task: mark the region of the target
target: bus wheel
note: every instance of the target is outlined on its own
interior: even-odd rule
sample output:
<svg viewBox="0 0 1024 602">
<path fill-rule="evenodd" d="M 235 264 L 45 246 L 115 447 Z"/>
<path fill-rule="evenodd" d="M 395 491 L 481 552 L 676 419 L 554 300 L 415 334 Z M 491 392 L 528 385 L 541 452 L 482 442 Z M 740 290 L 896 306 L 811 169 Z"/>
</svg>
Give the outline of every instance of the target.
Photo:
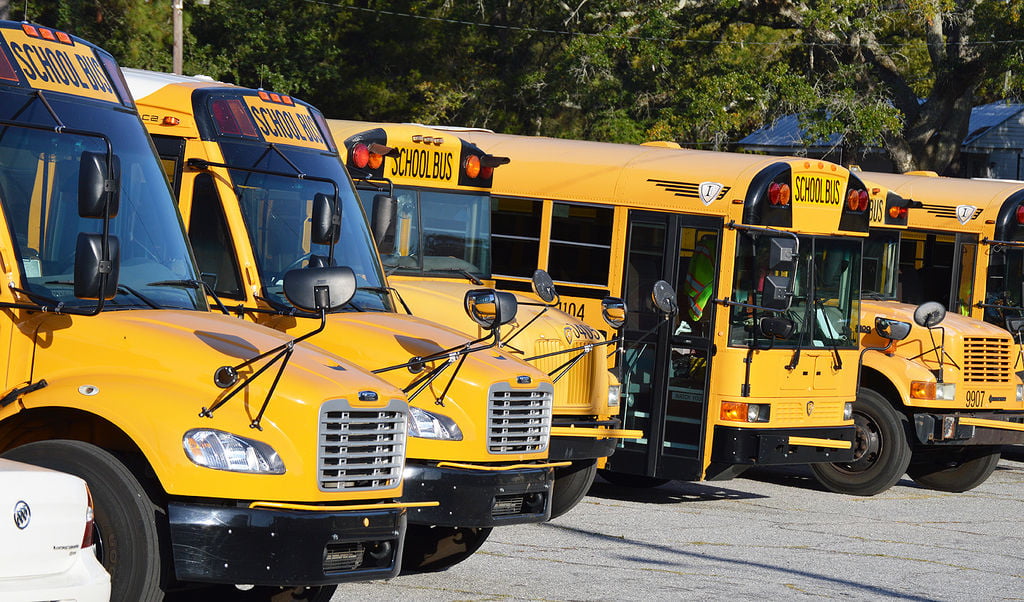
<svg viewBox="0 0 1024 602">
<path fill-rule="evenodd" d="M 669 479 L 665 479 L 646 476 L 614 472 L 605 469 L 601 469 L 597 472 L 602 478 L 615 485 L 623 487 L 636 488 L 651 488 L 661 486 L 671 481 Z"/>
<path fill-rule="evenodd" d="M 156 521 L 157 508 L 128 468 L 107 451 L 87 443 L 70 440 L 51 440 L 30 443 L 3 453 L 4 457 L 57 470 L 78 476 L 86 481 L 93 497 L 95 512 L 94 517 L 96 550 L 98 558 L 111 576 L 111 600 L 160 600 L 163 596 L 160 580 L 161 562 Z"/>
<path fill-rule="evenodd" d="M 475 528 L 430 526 L 409 524 L 406 531 L 401 574 L 442 571 L 467 559 L 482 546 L 492 531 L 492 527 Z"/>
<path fill-rule="evenodd" d="M 930 489 L 949 492 L 962 492 L 975 488 L 989 478 L 1000 460 L 1000 448 L 991 446 L 969 446 L 957 449 L 942 449 L 930 450 L 914 456 L 907 470 L 907 474 L 920 486 Z"/>
<path fill-rule="evenodd" d="M 574 462 L 569 466 L 554 468 L 554 481 L 551 506 L 551 519 L 561 516 L 577 505 L 587 493 L 595 478 L 597 470 L 595 459 Z"/>
<path fill-rule="evenodd" d="M 895 484 L 905 473 L 911 458 L 911 451 L 906 435 L 907 418 L 893 408 L 884 397 L 872 390 L 861 388 L 853 408 L 853 416 L 856 432 L 854 444 L 854 458 L 852 462 L 811 464 L 811 469 L 821 484 L 833 492 L 864 496 L 870 496 L 883 492 Z"/>
</svg>

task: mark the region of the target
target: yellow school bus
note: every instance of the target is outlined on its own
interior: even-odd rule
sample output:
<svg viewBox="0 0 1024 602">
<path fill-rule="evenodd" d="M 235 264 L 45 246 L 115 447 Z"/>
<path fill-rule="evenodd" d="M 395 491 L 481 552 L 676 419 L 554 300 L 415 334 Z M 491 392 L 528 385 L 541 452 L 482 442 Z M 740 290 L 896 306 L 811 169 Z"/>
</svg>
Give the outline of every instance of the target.
<svg viewBox="0 0 1024 602">
<path fill-rule="evenodd" d="M 855 409 L 855 419 L 866 434 L 870 452 L 851 465 L 816 466 L 819 478 L 835 490 L 864 494 L 876 493 L 906 473 L 922 487 L 947 491 L 965 491 L 985 482 L 999 461 L 1001 444 L 1024 441 L 1024 407 L 1019 379 L 1012 368 L 1017 351 L 1012 338 L 1003 330 L 971 316 L 972 300 L 952 291 L 972 291 L 979 257 L 978 233 L 957 224 L 954 207 L 940 211 L 927 197 L 907 196 L 912 187 L 901 185 L 909 177 L 860 173 L 870 195 L 871 233 L 865 249 L 861 309 L 866 321 L 879 317 L 915 323 L 907 337 L 888 346 L 871 334 L 863 335 L 863 346 L 880 350 L 864 352 L 861 373 L 861 396 Z M 953 192 L 948 184 L 932 189 Z"/>
<path fill-rule="evenodd" d="M 850 461 L 854 454 L 855 429 L 851 419 L 857 379 L 861 242 L 868 230 L 867 193 L 857 178 L 841 167 L 822 161 L 691 151 L 665 144 L 636 146 L 505 135 L 466 130 L 457 135 L 492 155 L 511 159 L 493 172 L 489 241 L 495 282 L 525 282 L 535 269 L 547 269 L 560 289 L 562 304 L 596 329 L 601 327 L 598 300 L 610 295 L 623 298 L 628 312 L 617 361 L 623 391 L 618 415 L 624 427 L 643 431 L 644 438 L 620 441 L 603 474 L 621 484 L 652 485 L 668 479 L 730 479 L 752 465 Z"/>
<path fill-rule="evenodd" d="M 552 384 L 547 375 L 497 348 L 492 335 L 471 338 L 424 319 L 396 313 L 363 211 L 320 112 L 290 96 L 199 79 L 126 69 L 126 79 L 172 181 L 200 271 L 226 310 L 245 319 L 294 335 L 309 330 L 313 315 L 299 310 L 282 292 L 282 274 L 305 265 L 352 271 L 357 281 L 353 298 L 328 314 L 324 330 L 310 339 L 313 343 L 375 372 L 409 395 L 411 418 L 403 501 L 440 501 L 440 506 L 410 509 L 403 564 L 405 570 L 440 570 L 467 557 L 481 545 L 494 527 L 547 520 L 550 511 L 553 464 L 547 460 L 552 408 Z M 489 329 L 515 316 L 515 303 L 491 289 L 478 288 L 438 311 L 470 316 Z M 494 317 L 496 310 L 502 317 L 494 321 L 481 320 L 481 311 Z"/>
<path fill-rule="evenodd" d="M 1024 442 L 1024 403 L 1022 399 L 1020 346 L 1005 329 L 1019 313 L 1021 229 L 1017 211 L 1024 199 L 1024 184 L 865 172 L 859 175 L 878 197 L 873 216 L 901 223 L 896 229 L 873 218 L 871 239 L 866 256 L 864 312 L 905 318 L 914 314 L 913 304 L 926 303 L 934 307 L 929 313 L 919 308 L 916 321 L 920 327 L 887 354 L 865 355 L 862 383 L 887 400 L 913 429 L 908 430 L 911 456 L 907 474 L 920 484 L 940 490 L 963 491 L 984 482 L 999 461 L 1001 445 Z M 893 206 L 905 208 L 899 220 L 892 220 Z M 921 324 L 927 313 L 933 314 L 930 324 Z"/>
<path fill-rule="evenodd" d="M 64 32 L 25 23 L 0 22 L 0 265 L 5 284 L 0 290 L 0 335 L 5 351 L 5 369 L 0 375 L 0 454 L 68 472 L 87 480 L 95 501 L 95 542 L 100 559 L 111 574 L 113 600 L 153 600 L 174 589 L 209 584 L 242 585 L 252 598 L 330 596 L 334 584 L 355 579 L 385 578 L 396 575 L 409 504 L 401 504 L 408 412 L 403 391 L 356 365 L 276 331 L 211 312 L 166 180 L 115 60 L 102 49 Z M 343 301 L 353 279 L 331 274 L 320 287 L 333 302 Z M 308 295 L 314 290 L 287 276 L 290 294 Z"/>
<path fill-rule="evenodd" d="M 611 455 L 619 438 L 643 436 L 641 432 L 621 429 L 618 417 L 619 383 L 607 369 L 607 340 L 614 328 L 599 317 L 590 325 L 581 319 L 583 309 L 575 310 L 555 298 L 541 299 L 531 289 L 552 293 L 553 282 L 532 270 L 528 278 L 507 279 L 496 276 L 507 258 L 492 253 L 492 231 L 489 188 L 496 169 L 508 159 L 491 155 L 458 137 L 458 131 L 444 132 L 418 125 L 327 120 L 333 135 L 346 146 L 348 169 L 355 179 L 364 207 L 376 217 L 375 237 L 391 282 L 412 314 L 432 316 L 461 331 L 478 336 L 479 327 L 462 315 L 441 310 L 473 287 L 484 285 L 519 293 L 520 316 L 502 332 L 503 347 L 555 377 L 554 411 L 550 459 L 571 461 L 572 465 L 556 469 L 552 517 L 566 513 L 583 497 L 594 479 L 599 460 Z M 605 316 L 604 307 L 615 300 L 601 299 L 592 308 L 596 316 Z M 382 212 L 382 197 L 394 205 Z"/>
</svg>

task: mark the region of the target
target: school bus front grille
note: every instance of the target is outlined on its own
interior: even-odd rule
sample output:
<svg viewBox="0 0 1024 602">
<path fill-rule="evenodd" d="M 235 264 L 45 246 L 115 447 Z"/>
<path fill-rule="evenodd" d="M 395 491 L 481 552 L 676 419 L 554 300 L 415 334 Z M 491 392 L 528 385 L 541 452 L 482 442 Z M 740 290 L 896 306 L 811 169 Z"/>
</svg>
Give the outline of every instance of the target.
<svg viewBox="0 0 1024 602">
<path fill-rule="evenodd" d="M 1008 337 L 964 337 L 963 379 L 965 383 L 1001 383 L 1010 381 L 1013 362 L 1012 353 L 1012 340 Z"/>
<path fill-rule="evenodd" d="M 568 373 L 556 382 L 554 391 L 556 403 L 554 411 L 556 415 L 563 408 L 570 410 L 590 408 L 591 402 L 590 396 L 592 387 L 595 364 L 599 361 L 606 361 L 602 354 L 592 351 L 571 368 Z M 539 359 L 532 362 L 535 367 L 549 374 L 580 353 L 572 352 Z M 538 339 L 535 345 L 535 355 L 542 355 L 570 348 L 558 339 Z"/>
<path fill-rule="evenodd" d="M 552 393 L 549 386 L 548 390 L 534 389 L 530 390 L 514 389 L 500 384 L 492 386 L 489 393 L 488 430 L 488 452 L 496 454 L 514 454 L 544 452 L 548 447 L 552 417 Z"/>
<path fill-rule="evenodd" d="M 393 400 L 384 408 L 354 408 L 346 400 L 338 399 L 325 402 L 320 409 L 318 460 L 319 487 L 324 491 L 365 491 L 393 489 L 400 483 L 404 466 L 407 416 L 403 401 Z"/>
<path fill-rule="evenodd" d="M 773 424 L 782 421 L 790 423 L 809 422 L 815 422 L 825 419 L 842 419 L 844 400 L 820 399 L 815 400 L 797 399 L 774 400 L 771 405 L 770 417 Z M 810 411 L 808 409 L 808 402 L 811 402 Z"/>
</svg>

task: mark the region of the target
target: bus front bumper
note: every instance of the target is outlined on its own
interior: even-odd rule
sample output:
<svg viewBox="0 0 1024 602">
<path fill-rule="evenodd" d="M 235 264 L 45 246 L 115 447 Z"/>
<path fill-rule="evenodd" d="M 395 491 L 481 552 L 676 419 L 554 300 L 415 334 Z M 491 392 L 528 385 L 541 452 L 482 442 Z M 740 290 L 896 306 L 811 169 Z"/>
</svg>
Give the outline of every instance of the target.
<svg viewBox="0 0 1024 602">
<path fill-rule="evenodd" d="M 853 461 L 853 443 L 855 439 L 855 429 L 852 425 L 847 427 L 826 427 L 761 429 L 755 428 L 729 427 L 719 425 L 715 427 L 712 455 L 712 463 L 747 466 L 754 465 L 775 465 L 846 462 Z"/>
<path fill-rule="evenodd" d="M 620 438 L 613 435 L 622 427 L 618 418 L 602 421 L 597 421 L 580 417 L 564 417 L 554 416 L 552 434 L 549 446 L 549 461 L 570 461 L 596 459 L 611 456 Z M 611 436 L 602 437 L 594 436 L 603 432 L 613 433 Z M 572 434 L 575 430 L 579 435 Z"/>
<path fill-rule="evenodd" d="M 335 584 L 349 581 L 390 578 L 397 575 L 401 564 L 401 543 L 404 537 L 407 517 L 405 508 L 351 511 L 315 511 L 216 506 L 190 503 L 171 502 L 167 507 L 175 572 L 179 581 L 233 584 L 304 586 Z"/>
<path fill-rule="evenodd" d="M 967 414 L 956 413 L 946 414 L 920 413 L 913 416 L 916 435 L 920 444 L 931 446 L 949 445 L 953 446 L 974 445 L 1003 445 L 1024 443 L 1024 413 L 1016 412 L 1011 413 L 980 412 Z"/>
<path fill-rule="evenodd" d="M 436 507 L 409 508 L 409 523 L 453 527 L 489 527 L 547 521 L 550 515 L 553 469 L 549 466 L 521 467 L 505 470 L 490 466 L 480 466 L 478 470 L 468 466 L 447 466 L 443 463 L 407 462 L 404 474 L 404 486 L 402 502 L 439 501 Z"/>
</svg>

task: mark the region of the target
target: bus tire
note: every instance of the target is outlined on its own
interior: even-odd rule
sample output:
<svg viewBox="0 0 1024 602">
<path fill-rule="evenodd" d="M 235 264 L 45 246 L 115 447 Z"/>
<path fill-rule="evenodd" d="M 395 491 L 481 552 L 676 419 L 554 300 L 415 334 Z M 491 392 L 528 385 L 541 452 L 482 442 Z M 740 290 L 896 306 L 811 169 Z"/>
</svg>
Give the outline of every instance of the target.
<svg viewBox="0 0 1024 602">
<path fill-rule="evenodd" d="M 482 546 L 492 531 L 492 527 L 449 527 L 409 524 L 406 531 L 401 572 L 403 574 L 434 572 L 445 570 L 467 559 Z"/>
<path fill-rule="evenodd" d="M 833 492 L 861 496 L 872 496 L 889 489 L 905 474 L 911 459 L 911 450 L 907 437 L 907 417 L 894 409 L 884 397 L 870 389 L 860 388 L 853 409 L 853 416 L 856 428 L 854 447 L 854 458 L 853 462 L 812 464 L 811 469 L 821 484 Z"/>
<path fill-rule="evenodd" d="M 599 469 L 598 473 L 601 477 L 614 485 L 631 488 L 652 488 L 660 486 L 670 482 L 670 479 L 666 479 L 646 476 L 615 472 L 604 469 Z"/>
<path fill-rule="evenodd" d="M 566 513 L 578 504 L 589 490 L 597 474 L 596 459 L 576 461 L 569 466 L 554 468 L 554 482 L 553 486 L 550 518 L 553 519 Z"/>
<path fill-rule="evenodd" d="M 5 452 L 4 457 L 57 470 L 78 476 L 86 481 L 93 496 L 96 551 L 99 559 L 111 576 L 111 600 L 128 600 L 145 601 L 162 599 L 160 546 L 156 521 L 157 509 L 139 482 L 123 463 L 110 453 L 92 444 L 71 440 L 51 440 L 30 443 Z"/>
<path fill-rule="evenodd" d="M 949 492 L 963 492 L 974 488 L 986 481 L 995 469 L 1002 455 L 999 446 L 969 446 L 956 449 L 943 449 L 929 450 L 914 456 L 906 472 L 918 485 L 928 489 Z"/>
</svg>

